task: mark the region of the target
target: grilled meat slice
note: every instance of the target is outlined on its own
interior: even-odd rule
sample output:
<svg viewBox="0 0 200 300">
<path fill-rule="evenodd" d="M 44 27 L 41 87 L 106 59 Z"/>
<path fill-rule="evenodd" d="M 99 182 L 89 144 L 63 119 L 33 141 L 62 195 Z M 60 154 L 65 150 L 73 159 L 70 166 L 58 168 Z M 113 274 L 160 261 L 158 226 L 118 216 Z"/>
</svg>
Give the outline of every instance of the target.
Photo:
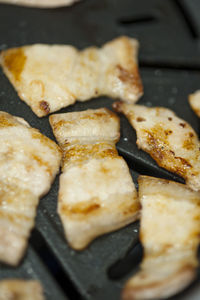
<svg viewBox="0 0 200 300">
<path fill-rule="evenodd" d="M 153 159 L 155 159 L 158 165 L 183 177 L 191 188 L 195 190 L 200 190 L 200 143 L 196 133 L 188 123 L 176 116 L 174 112 L 166 108 L 158 107 L 151 108 L 140 105 L 130 105 L 120 102 L 114 103 L 114 106 L 116 111 L 124 113 L 136 131 L 137 135 L 137 146 L 150 154 Z"/>
<path fill-rule="evenodd" d="M 3 51 L 0 56 L 0 62 L 5 73 L 17 91 L 20 98 L 28 104 L 37 116 L 41 117 L 67 106 L 73 104 L 76 100 L 85 101 L 101 95 L 107 95 L 114 98 L 119 98 L 134 103 L 142 94 L 142 86 L 138 71 L 137 62 L 138 42 L 134 39 L 126 37 L 120 37 L 106 44 L 100 49 L 93 47 L 80 51 L 71 46 L 59 45 L 45 45 L 39 44 L 10 49 Z"/>
<path fill-rule="evenodd" d="M 140 238 L 144 248 L 144 256 L 141 265 L 140 271 L 127 282 L 123 291 L 123 300 L 143 299 L 165 299 L 179 292 L 189 285 L 196 275 L 196 267 L 198 266 L 197 253 L 200 237 L 200 193 L 191 190 L 185 185 L 162 179 L 144 176 L 139 176 L 139 198 L 142 206 L 141 217 Z"/>
<path fill-rule="evenodd" d="M 22 257 L 26 248 L 29 235 L 31 230 L 34 225 L 34 220 L 36 212 L 36 208 L 40 197 L 47 193 L 55 176 L 59 170 L 61 155 L 59 147 L 52 141 L 43 135 L 37 130 L 30 127 L 27 122 L 20 118 L 16 117 L 4 112 L 0 112 L 0 202 L 0 260 L 12 265 L 17 265 Z"/>
<path fill-rule="evenodd" d="M 92 240 L 98 236 L 122 227 L 136 220 L 139 214 L 139 204 L 137 198 L 137 193 L 131 177 L 126 163 L 123 158 L 118 155 L 115 145 L 119 138 L 119 120 L 115 114 L 105 108 L 94 110 L 88 110 L 80 112 L 67 113 L 50 116 L 50 123 L 54 133 L 63 151 L 63 160 L 62 173 L 60 180 L 58 212 L 62 221 L 67 239 L 72 248 L 79 250 L 87 246 Z"/>
</svg>

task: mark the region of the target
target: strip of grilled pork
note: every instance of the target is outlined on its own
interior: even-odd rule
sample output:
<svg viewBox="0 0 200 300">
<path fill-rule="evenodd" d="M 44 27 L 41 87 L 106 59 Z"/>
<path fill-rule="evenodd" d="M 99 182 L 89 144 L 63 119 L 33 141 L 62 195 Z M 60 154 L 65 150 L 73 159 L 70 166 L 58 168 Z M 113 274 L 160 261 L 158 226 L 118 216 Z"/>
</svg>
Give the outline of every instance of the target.
<svg viewBox="0 0 200 300">
<path fill-rule="evenodd" d="M 119 120 L 115 114 L 106 109 L 102 109 L 92 110 L 54 115 L 50 116 L 50 122 L 55 136 L 63 151 L 63 160 L 62 173 L 60 180 L 58 212 L 62 221 L 67 239 L 70 245 L 75 249 L 82 249 L 88 245 L 92 240 L 98 236 L 122 227 L 136 220 L 139 214 L 139 204 L 137 198 L 137 193 L 131 177 L 126 163 L 123 158 L 118 155 L 115 145 L 119 138 Z"/>
<path fill-rule="evenodd" d="M 135 299 L 146 300 L 165 299 L 179 292 L 189 285 L 196 275 L 196 267 L 198 266 L 197 251 L 200 239 L 200 193 L 191 190 L 185 185 L 170 181 L 146 176 L 139 177 L 139 198 L 142 206 L 141 217 L 140 238 L 144 248 L 144 257 L 141 266 L 140 271 L 127 282 L 123 291 L 123 300 L 131 300 Z"/>
<path fill-rule="evenodd" d="M 155 107 L 151 108 L 140 105 L 131 105 L 120 102 L 116 102 L 114 105 L 116 111 L 121 112 L 127 117 L 137 134 L 137 146 L 150 154 L 152 158 L 156 161 L 158 165 L 183 177 L 191 188 L 195 190 L 200 190 L 200 142 L 193 128 L 184 120 L 176 116 L 174 112 L 169 109 L 161 107 Z"/>
<path fill-rule="evenodd" d="M 135 39 L 124 37 L 120 37 L 107 43 L 101 48 L 91 47 L 84 50 L 80 51 L 71 46 L 59 45 L 46 45 L 38 44 L 30 46 L 25 46 L 17 48 L 12 48 L 1 52 L 0 58 L 0 62 L 6 75 L 15 88 L 20 98 L 28 104 L 37 116 L 41 117 L 67 106 L 73 104 L 76 100 L 85 101 L 101 95 L 107 95 L 114 98 L 119 98 L 132 103 L 136 102 L 142 94 L 142 86 L 138 71 L 137 61 L 138 43 Z"/>
<path fill-rule="evenodd" d="M 61 158 L 61 153 L 59 147 L 52 141 L 43 135 L 37 130 L 30 127 L 27 122 L 20 118 L 16 117 L 4 112 L 0 112 L 0 203 L 0 260 L 11 265 L 17 265 L 24 254 L 27 244 L 31 229 L 33 228 L 37 205 L 40 197 L 49 191 L 51 184 L 59 170 Z"/>
</svg>

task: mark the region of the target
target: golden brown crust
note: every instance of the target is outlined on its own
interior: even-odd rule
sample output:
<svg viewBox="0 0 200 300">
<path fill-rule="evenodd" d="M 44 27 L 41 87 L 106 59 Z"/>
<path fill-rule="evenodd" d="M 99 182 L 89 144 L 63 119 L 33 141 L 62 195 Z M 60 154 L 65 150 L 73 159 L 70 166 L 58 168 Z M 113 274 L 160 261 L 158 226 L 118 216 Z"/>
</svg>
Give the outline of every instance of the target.
<svg viewBox="0 0 200 300">
<path fill-rule="evenodd" d="M 90 201 L 87 205 L 87 203 L 81 203 L 71 206 L 64 205 L 60 207 L 62 208 L 60 209 L 61 213 L 68 215 L 74 214 L 77 215 L 87 215 L 95 212 L 101 207 L 100 204 L 93 202 L 92 205 Z M 94 200 L 95 202 L 95 199 Z"/>
<path fill-rule="evenodd" d="M 17 123 L 13 122 L 13 120 L 8 117 L 7 114 L 0 114 L 0 128 L 4 128 L 12 126 L 15 126 L 16 124 Z"/>
<path fill-rule="evenodd" d="M 45 146 L 50 148 L 53 151 L 57 152 L 58 151 L 61 155 L 61 150 L 59 146 L 50 139 L 41 133 L 38 129 L 32 128 L 31 129 L 31 135 L 33 139 L 39 140 L 41 144 Z"/>
<path fill-rule="evenodd" d="M 146 139 L 148 152 L 151 156 L 157 163 L 160 167 L 167 168 L 169 171 L 174 172 L 183 177 L 187 176 L 187 171 L 192 168 L 192 166 L 189 161 L 181 157 L 176 156 L 174 152 L 175 151 L 170 150 L 168 139 L 169 132 L 173 133 L 172 132 L 171 130 L 163 130 L 162 126 L 157 125 L 153 128 L 150 129 L 152 130 L 144 130 L 145 136 L 146 134 Z M 188 140 L 185 142 L 190 143 L 190 147 L 193 144 Z M 187 148 L 188 150 L 188 148 L 184 143 L 183 147 Z M 170 165 L 168 165 L 168 161 L 170 161 Z"/>
<path fill-rule="evenodd" d="M 76 144 L 72 146 L 69 147 L 69 143 L 64 144 L 66 145 L 68 149 L 63 151 L 63 164 L 70 163 L 68 162 L 73 162 L 80 163 L 92 157 L 96 159 L 101 159 L 108 157 L 112 158 L 116 158 L 118 157 L 118 153 L 116 148 L 112 145 L 108 143 L 102 142 L 103 143 L 88 144 L 90 145 L 80 144 Z"/>
<path fill-rule="evenodd" d="M 14 82 L 15 81 L 20 81 L 21 77 L 21 74 L 24 68 L 25 63 L 27 58 L 22 48 L 13 48 L 6 51 L 3 51 L 1 55 L 2 55 L 2 57 L 3 63 L 6 69 L 12 74 Z"/>
<path fill-rule="evenodd" d="M 138 68 L 135 64 L 132 68 L 133 69 L 126 69 L 120 65 L 118 64 L 116 67 L 119 72 L 118 78 L 119 78 L 121 82 L 129 84 L 131 86 L 135 86 L 136 89 L 138 93 L 142 95 L 143 93 L 143 86 L 140 77 L 139 73 Z"/>
</svg>

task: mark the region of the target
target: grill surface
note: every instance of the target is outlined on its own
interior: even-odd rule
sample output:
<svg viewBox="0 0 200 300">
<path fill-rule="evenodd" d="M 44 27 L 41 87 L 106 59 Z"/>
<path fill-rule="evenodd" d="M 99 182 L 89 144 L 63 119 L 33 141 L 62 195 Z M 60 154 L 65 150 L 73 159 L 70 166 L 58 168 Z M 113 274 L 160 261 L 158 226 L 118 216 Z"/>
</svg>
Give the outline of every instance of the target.
<svg viewBox="0 0 200 300">
<path fill-rule="evenodd" d="M 190 123 L 199 134 L 199 120 L 191 110 L 187 101 L 187 95 L 200 87 L 200 51 L 199 47 L 200 29 L 199 15 L 200 5 L 199 0 L 142 0 L 138 1 L 128 0 L 121 1 L 113 0 L 84 0 L 72 7 L 49 10 L 43 10 L 5 5 L 0 5 L 0 48 L 3 49 L 26 44 L 45 43 L 71 44 L 80 48 L 92 45 L 100 46 L 105 42 L 119 35 L 127 35 L 139 39 L 141 45 L 140 50 L 140 67 L 145 93 L 139 103 L 149 106 L 164 106 L 172 109 L 181 117 Z M 67 244 L 60 221 L 56 212 L 56 207 L 58 187 L 58 176 L 49 194 L 41 200 L 36 221 L 36 227 L 33 232 L 27 254 L 19 267 L 15 269 L 0 265 L 0 279 L 10 277 L 38 278 L 43 285 L 47 299 L 56 299 L 115 300 L 120 299 L 120 292 L 124 283 L 137 269 L 142 253 L 141 247 L 138 243 L 138 234 L 139 224 L 135 223 L 114 233 L 108 234 L 97 239 L 85 250 L 81 252 L 73 251 Z M 121 121 L 121 138 L 117 146 L 120 154 L 124 156 L 130 167 L 133 178 L 136 184 L 138 173 L 167 178 L 183 182 L 180 178 L 158 167 L 149 155 L 137 149 L 135 133 L 124 117 L 120 115 Z M 26 105 L 21 101 L 3 73 L 0 70 L 0 109 L 25 118 L 32 126 L 37 128 L 50 138 L 54 139 L 48 122 L 48 118 L 38 119 Z M 62 110 L 63 112 L 84 110 L 88 108 L 111 107 L 113 101 L 104 97 L 83 103 L 79 103 Z M 196 300 L 200 298 L 200 274 L 196 280 L 187 290 L 171 299 L 187 299 Z"/>
</svg>

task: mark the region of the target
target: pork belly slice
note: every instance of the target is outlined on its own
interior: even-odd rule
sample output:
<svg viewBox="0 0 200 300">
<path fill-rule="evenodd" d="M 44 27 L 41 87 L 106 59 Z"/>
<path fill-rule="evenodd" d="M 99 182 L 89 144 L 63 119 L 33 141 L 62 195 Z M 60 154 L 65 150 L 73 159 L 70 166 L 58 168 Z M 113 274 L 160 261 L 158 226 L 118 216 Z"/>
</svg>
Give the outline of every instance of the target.
<svg viewBox="0 0 200 300">
<path fill-rule="evenodd" d="M 62 6 L 67 6 L 71 5 L 76 2 L 82 0 L 0 0 L 0 3 L 11 4 L 26 6 L 36 7 L 41 8 L 54 8 Z"/>
<path fill-rule="evenodd" d="M 124 113 L 136 131 L 137 135 L 137 144 L 139 148 L 149 153 L 156 162 L 160 166 L 183 177 L 188 185 L 194 190 L 200 190 L 200 143 L 196 133 L 190 125 L 184 120 L 176 116 L 174 112 L 166 108 L 158 107 L 151 108 L 140 105 L 129 105 L 121 102 L 114 103 L 115 110 Z"/>
<path fill-rule="evenodd" d="M 200 90 L 199 90 L 194 93 L 189 95 L 189 103 L 191 107 L 198 117 L 200 117 Z"/>
<path fill-rule="evenodd" d="M 34 219 L 36 214 L 36 210 L 39 198 L 48 192 L 56 174 L 58 173 L 61 159 L 61 152 L 58 146 L 52 141 L 43 135 L 36 129 L 31 128 L 26 121 L 21 118 L 13 116 L 4 112 L 0 112 L 0 203 L 0 260 L 11 265 L 17 265 L 24 254 L 30 232 L 34 225 Z"/>
<path fill-rule="evenodd" d="M 72 248 L 79 250 L 83 249 L 96 237 L 103 234 L 120 228 L 136 220 L 139 215 L 139 203 L 137 197 L 137 193 L 131 177 L 126 163 L 123 158 L 118 155 L 115 145 L 119 138 L 119 120 L 117 116 L 109 110 L 103 108 L 95 110 L 88 110 L 80 112 L 67 113 L 49 116 L 50 122 L 55 136 L 63 151 L 62 175 L 60 177 L 60 182 L 58 202 L 58 212 L 62 221 L 67 239 Z"/>
<path fill-rule="evenodd" d="M 197 251 L 200 239 L 200 193 L 192 190 L 185 185 L 170 181 L 146 176 L 139 176 L 139 199 L 142 206 L 141 215 L 140 239 L 144 248 L 144 256 L 140 267 L 140 271 L 127 282 L 123 291 L 123 300 L 143 299 L 165 299 L 179 292 L 189 285 L 196 275 L 196 267 L 198 266 Z"/>
<path fill-rule="evenodd" d="M 0 58 L 0 62 L 5 73 L 15 88 L 20 98 L 27 103 L 38 117 L 44 116 L 50 113 L 73 104 L 76 100 L 83 101 L 102 95 L 106 95 L 115 98 L 119 98 L 132 103 L 136 102 L 138 98 L 142 95 L 142 85 L 138 71 L 137 60 L 138 44 L 137 40 L 123 36 L 115 39 L 107 43 L 101 48 L 91 47 L 81 51 L 69 45 L 50 45 L 38 44 L 16 48 L 12 48 L 1 52 Z"/>
<path fill-rule="evenodd" d="M 0 283 L 0 300 L 44 300 L 43 290 L 40 283 L 38 281 L 34 280 L 29 280 L 11 279 L 7 279 L 5 280 L 1 280 Z"/>
</svg>

